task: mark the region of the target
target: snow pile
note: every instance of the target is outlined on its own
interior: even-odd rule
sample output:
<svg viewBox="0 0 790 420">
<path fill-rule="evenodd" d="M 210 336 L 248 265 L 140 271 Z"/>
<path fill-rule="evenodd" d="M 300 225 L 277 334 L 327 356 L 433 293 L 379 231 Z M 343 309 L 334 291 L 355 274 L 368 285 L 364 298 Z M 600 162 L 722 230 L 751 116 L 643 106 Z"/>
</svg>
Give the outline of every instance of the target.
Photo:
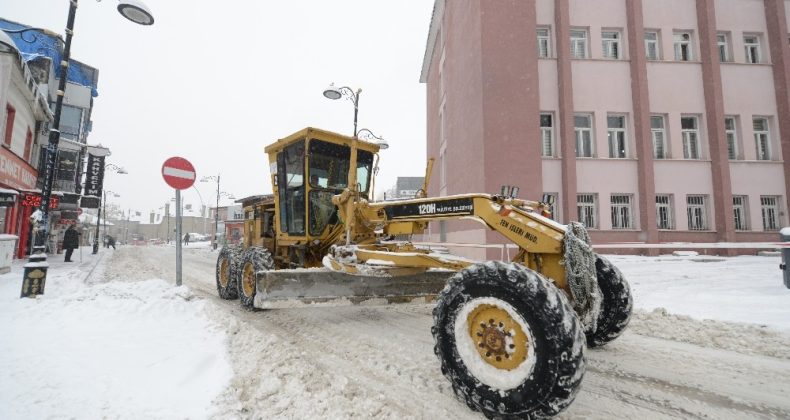
<svg viewBox="0 0 790 420">
<path fill-rule="evenodd" d="M 0 419 L 64 417 L 69 418 L 204 418 L 213 414 L 212 401 L 228 384 L 232 375 L 224 344 L 225 333 L 208 320 L 204 312 L 204 302 L 195 299 L 187 287 L 173 287 L 161 280 L 117 281 L 87 285 L 84 280 L 94 264 L 68 265 L 56 261 L 50 269 L 45 295 L 35 299 L 19 299 L 21 277 L 19 269 L 0 277 L 0 356 L 3 379 L 0 383 Z M 90 276 L 95 282 L 102 274 Z"/>
<path fill-rule="evenodd" d="M 647 336 L 694 344 L 704 347 L 724 349 L 744 354 L 752 354 L 786 359 L 790 359 L 790 335 L 786 335 L 763 326 L 725 322 L 710 320 L 696 321 L 689 316 L 669 314 L 664 308 L 657 308 L 650 312 L 638 310 L 633 313 L 628 329 L 629 332 Z"/>
</svg>

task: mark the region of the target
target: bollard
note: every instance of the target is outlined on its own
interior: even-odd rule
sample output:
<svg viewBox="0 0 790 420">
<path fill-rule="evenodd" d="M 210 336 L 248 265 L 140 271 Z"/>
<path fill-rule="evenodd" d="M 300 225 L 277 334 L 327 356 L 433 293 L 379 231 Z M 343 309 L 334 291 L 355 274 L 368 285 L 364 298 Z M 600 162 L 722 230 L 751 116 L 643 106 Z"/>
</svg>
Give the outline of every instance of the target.
<svg viewBox="0 0 790 420">
<path fill-rule="evenodd" d="M 37 246 L 33 248 L 33 253 L 29 258 L 28 262 L 24 264 L 23 283 L 20 298 L 29 297 L 34 298 L 39 295 L 44 294 L 47 272 L 49 266 L 47 262 L 47 258 L 44 246 Z"/>
<path fill-rule="evenodd" d="M 790 264 L 790 244 L 787 243 L 790 242 L 790 227 L 784 227 L 780 232 L 780 242 L 785 242 L 781 249 L 782 255 L 782 262 L 779 268 L 783 270 L 783 275 L 784 285 L 790 290 L 790 269 L 787 264 Z"/>
</svg>

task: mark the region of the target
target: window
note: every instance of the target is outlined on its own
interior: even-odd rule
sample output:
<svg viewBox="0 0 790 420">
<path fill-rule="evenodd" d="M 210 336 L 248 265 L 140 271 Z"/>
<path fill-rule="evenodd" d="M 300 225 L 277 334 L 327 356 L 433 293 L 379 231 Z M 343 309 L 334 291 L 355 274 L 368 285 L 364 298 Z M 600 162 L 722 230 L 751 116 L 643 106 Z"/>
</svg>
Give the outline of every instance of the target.
<svg viewBox="0 0 790 420">
<path fill-rule="evenodd" d="M 578 221 L 585 225 L 588 228 L 596 228 L 596 194 L 577 194 L 577 201 Z"/>
<path fill-rule="evenodd" d="M 30 161 L 32 148 L 33 138 L 33 134 L 29 127 L 27 130 L 25 142 L 25 146 L 23 155 L 23 159 L 27 162 L 29 163 Z"/>
<path fill-rule="evenodd" d="M 281 231 L 286 232 L 291 235 L 305 235 L 305 211 L 304 158 L 305 146 L 304 141 L 300 141 L 285 148 L 277 157 L 278 162 L 277 167 L 278 172 L 277 181 L 280 198 L 280 213 Z M 348 169 L 339 167 L 335 172 Z"/>
<path fill-rule="evenodd" d="M 546 58 L 550 57 L 551 51 L 550 36 L 550 32 L 549 28 L 538 28 L 537 31 L 538 57 L 542 58 Z"/>
<path fill-rule="evenodd" d="M 553 115 L 548 113 L 540 113 L 540 128 L 541 138 L 542 156 L 547 157 L 554 157 L 553 136 Z"/>
<path fill-rule="evenodd" d="M 612 194 L 610 199 L 611 201 L 611 217 L 612 229 L 633 229 L 632 220 L 632 196 L 623 194 Z"/>
<path fill-rule="evenodd" d="M 593 157 L 592 146 L 592 128 L 591 123 L 592 119 L 590 114 L 579 114 L 574 116 L 576 144 L 576 157 Z"/>
<path fill-rule="evenodd" d="M 747 205 L 747 196 L 737 195 L 733 195 L 734 228 L 741 231 L 748 230 Z"/>
<path fill-rule="evenodd" d="M 760 63 L 760 43 L 759 36 L 755 35 L 744 35 L 744 44 L 746 60 L 747 63 Z"/>
<path fill-rule="evenodd" d="M 691 32 L 674 32 L 674 45 L 675 61 L 692 61 Z"/>
<path fill-rule="evenodd" d="M 653 155 L 655 159 L 663 159 L 667 158 L 666 145 L 666 136 L 665 125 L 663 116 L 651 116 L 651 133 L 653 145 Z"/>
<path fill-rule="evenodd" d="M 645 38 L 645 51 L 647 60 L 660 60 L 659 50 L 659 35 L 657 31 L 646 31 L 644 36 Z"/>
<path fill-rule="evenodd" d="M 754 118 L 753 123 L 754 135 L 756 147 L 756 156 L 757 160 L 770 160 L 770 148 L 769 137 L 768 122 L 766 118 Z"/>
<path fill-rule="evenodd" d="M 660 229 L 669 230 L 674 229 L 671 195 L 656 195 L 656 212 L 657 228 Z"/>
<path fill-rule="evenodd" d="M 602 31 L 603 58 L 618 59 L 622 58 L 621 55 L 621 35 L 619 31 Z"/>
<path fill-rule="evenodd" d="M 80 130 L 82 123 L 83 110 L 80 108 L 63 104 L 61 114 L 60 125 L 61 137 L 73 140 L 79 140 Z"/>
<path fill-rule="evenodd" d="M 587 58 L 587 30 L 581 29 L 570 29 L 571 45 L 571 58 Z"/>
<path fill-rule="evenodd" d="M 626 158 L 625 116 L 610 116 L 607 117 L 608 132 L 609 154 L 609 158 Z"/>
<path fill-rule="evenodd" d="M 730 62 L 730 56 L 728 38 L 728 33 L 717 33 L 717 40 L 719 55 L 720 62 Z"/>
<path fill-rule="evenodd" d="M 725 117 L 725 134 L 727 142 L 728 152 L 728 158 L 731 160 L 737 160 L 737 144 L 736 123 L 734 117 Z"/>
<path fill-rule="evenodd" d="M 559 221 L 559 209 L 560 207 L 556 204 L 559 202 L 558 197 L 558 193 L 544 193 L 544 197 L 550 196 L 550 200 L 551 204 L 548 209 L 551 214 L 550 218 L 555 221 Z"/>
<path fill-rule="evenodd" d="M 706 195 L 689 195 L 687 198 L 687 206 L 688 226 L 689 230 L 708 230 L 707 221 Z"/>
<path fill-rule="evenodd" d="M 8 103 L 6 106 L 6 123 L 4 137 L 4 144 L 10 147 L 11 145 L 13 133 L 13 129 L 15 117 L 15 108 Z"/>
<path fill-rule="evenodd" d="M 766 231 L 772 231 L 779 230 L 779 209 L 778 204 L 779 200 L 777 196 L 760 196 L 761 204 L 762 217 L 763 225 L 763 229 Z"/>
<path fill-rule="evenodd" d="M 698 121 L 697 117 L 681 117 L 681 128 L 683 143 L 683 151 L 684 159 L 699 159 L 699 138 Z"/>
</svg>

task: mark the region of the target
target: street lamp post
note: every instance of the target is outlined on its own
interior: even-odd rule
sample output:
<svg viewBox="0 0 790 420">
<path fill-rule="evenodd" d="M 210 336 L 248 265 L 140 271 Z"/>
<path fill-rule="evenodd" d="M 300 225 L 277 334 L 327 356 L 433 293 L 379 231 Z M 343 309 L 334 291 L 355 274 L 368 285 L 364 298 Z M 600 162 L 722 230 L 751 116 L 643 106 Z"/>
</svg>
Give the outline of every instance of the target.
<svg viewBox="0 0 790 420">
<path fill-rule="evenodd" d="M 112 191 L 106 190 L 103 193 L 104 202 L 103 205 L 103 213 L 105 214 L 104 225 L 104 235 L 103 235 L 106 239 L 107 233 L 107 216 L 106 209 L 107 199 L 110 194 L 115 198 L 120 197 L 120 195 Z M 98 232 L 98 223 L 97 226 L 97 241 L 99 235 Z"/>
<path fill-rule="evenodd" d="M 218 211 L 220 196 L 220 173 L 216 176 L 208 176 L 201 178 L 200 182 L 207 182 L 211 180 L 215 180 L 217 184 L 216 206 L 215 209 L 215 222 L 213 240 L 212 247 L 215 251 L 217 248 L 218 220 L 219 218 Z"/>
<path fill-rule="evenodd" d="M 333 82 L 324 90 L 323 94 L 326 98 L 334 100 L 340 99 L 344 96 L 351 100 L 354 106 L 354 132 L 353 136 L 357 138 L 357 125 L 359 101 L 362 89 L 357 89 L 356 93 L 349 87 L 345 86 L 338 88 L 334 86 Z"/>
<path fill-rule="evenodd" d="M 95 236 L 93 245 L 92 254 L 97 254 L 99 249 L 99 233 L 102 210 L 101 207 L 97 210 L 96 236 Z M 105 165 L 105 171 L 109 168 L 119 174 L 128 174 L 128 172 L 122 167 L 109 163 Z M 106 203 L 106 196 L 105 198 L 105 205 Z M 106 220 L 106 213 L 105 218 Z"/>
<path fill-rule="evenodd" d="M 62 60 L 60 64 L 60 75 L 56 98 L 53 120 L 49 133 L 49 141 L 45 153 L 45 168 L 42 190 L 42 198 L 40 208 L 42 234 L 37 236 L 34 251 L 26 267 L 23 282 L 22 296 L 43 294 L 47 268 L 45 249 L 44 245 L 49 231 L 49 204 L 54 178 L 55 163 L 60 139 L 60 120 L 67 83 L 71 46 L 74 30 L 74 24 L 79 0 L 69 0 L 69 7 Z M 140 0 L 121 0 L 117 8 L 121 15 L 133 22 L 142 25 L 151 25 L 155 22 L 149 9 Z M 27 28 L 16 31 L 5 31 L 19 33 L 29 31 L 35 31 L 50 32 L 39 28 Z M 36 291 L 31 293 L 30 284 L 35 284 Z M 28 276 L 34 272 L 34 276 Z"/>
</svg>

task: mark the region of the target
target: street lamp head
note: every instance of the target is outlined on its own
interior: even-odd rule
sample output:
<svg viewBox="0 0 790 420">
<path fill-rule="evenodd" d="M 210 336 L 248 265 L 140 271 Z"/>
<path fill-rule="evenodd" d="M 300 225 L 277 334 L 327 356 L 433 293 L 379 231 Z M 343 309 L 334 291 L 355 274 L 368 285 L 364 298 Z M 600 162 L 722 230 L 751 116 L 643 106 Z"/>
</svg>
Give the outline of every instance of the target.
<svg viewBox="0 0 790 420">
<path fill-rule="evenodd" d="M 124 168 L 121 168 L 117 170 L 117 173 L 120 174 L 128 174 L 128 170 L 127 172 Z"/>
<path fill-rule="evenodd" d="M 142 25 L 148 26 L 154 24 L 154 18 L 149 8 L 144 3 L 139 0 L 120 0 L 117 9 L 124 17 L 133 22 Z"/>
<path fill-rule="evenodd" d="M 334 83 L 332 83 L 324 90 L 323 95 L 327 98 L 332 100 L 336 100 L 342 98 L 342 94 L 340 90 L 334 86 Z"/>
</svg>

